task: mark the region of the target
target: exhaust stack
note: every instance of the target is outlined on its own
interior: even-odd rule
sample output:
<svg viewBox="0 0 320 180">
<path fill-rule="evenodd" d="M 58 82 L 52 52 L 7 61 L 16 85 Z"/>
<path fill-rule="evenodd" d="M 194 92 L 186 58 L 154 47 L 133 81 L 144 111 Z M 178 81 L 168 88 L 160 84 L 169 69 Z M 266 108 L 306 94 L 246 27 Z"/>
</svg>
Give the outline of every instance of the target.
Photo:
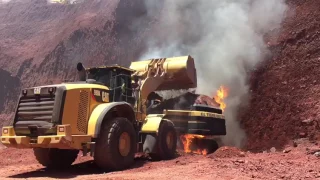
<svg viewBox="0 0 320 180">
<path fill-rule="evenodd" d="M 86 81 L 86 72 L 85 68 L 82 63 L 79 62 L 77 65 L 78 75 L 79 80 L 82 81 Z"/>
</svg>

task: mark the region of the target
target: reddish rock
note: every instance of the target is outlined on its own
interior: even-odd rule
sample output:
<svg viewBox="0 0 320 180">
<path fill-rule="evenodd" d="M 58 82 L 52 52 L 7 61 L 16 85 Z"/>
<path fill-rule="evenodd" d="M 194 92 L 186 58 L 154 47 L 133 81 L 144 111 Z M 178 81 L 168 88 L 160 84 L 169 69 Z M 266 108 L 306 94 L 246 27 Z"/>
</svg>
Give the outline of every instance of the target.
<svg viewBox="0 0 320 180">
<path fill-rule="evenodd" d="M 301 132 L 299 134 L 300 138 L 304 138 L 307 137 L 307 133 Z"/>
<path fill-rule="evenodd" d="M 320 41 L 319 31 L 320 1 L 314 0 L 305 0 L 301 1 L 287 0 L 290 7 L 288 14 L 279 33 L 279 37 L 268 35 L 265 36 L 265 41 L 273 45 L 269 47 L 272 54 L 257 70 L 250 74 L 250 89 L 252 90 L 250 104 L 247 112 L 243 112 L 241 118 L 241 122 L 247 133 L 248 139 L 246 149 L 253 151 L 259 151 L 275 147 L 280 150 L 283 146 L 297 137 L 297 133 L 304 132 L 310 134 L 314 134 L 314 139 L 320 140 L 320 128 L 316 128 L 311 125 L 305 126 L 301 124 L 301 120 L 312 119 L 320 119 L 320 115 L 314 113 L 320 111 L 319 105 L 320 93 L 319 69 L 320 69 L 319 53 Z M 312 14 L 306 15 L 306 12 L 313 12 Z"/>
</svg>

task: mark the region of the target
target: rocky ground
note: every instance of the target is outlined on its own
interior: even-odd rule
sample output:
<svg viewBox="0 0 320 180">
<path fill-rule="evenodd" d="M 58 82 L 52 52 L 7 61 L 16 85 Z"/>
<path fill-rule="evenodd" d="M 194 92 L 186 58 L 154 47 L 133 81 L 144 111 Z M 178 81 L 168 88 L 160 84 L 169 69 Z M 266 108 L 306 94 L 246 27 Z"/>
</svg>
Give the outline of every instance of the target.
<svg viewBox="0 0 320 180">
<path fill-rule="evenodd" d="M 222 147 L 214 153 L 205 156 L 180 153 L 180 156 L 172 160 L 166 161 L 152 162 L 143 158 L 137 158 L 134 166 L 130 169 L 119 172 L 102 172 L 97 169 L 89 157 L 81 157 L 81 153 L 75 163 L 71 168 L 60 171 L 50 171 L 46 170 L 36 162 L 31 150 L 26 150 L 0 149 L 0 155 L 2 159 L 0 162 L 0 175 L 1 179 L 11 178 L 16 179 L 88 179 L 169 179 L 209 179 L 237 179 L 241 180 L 250 179 L 285 179 L 289 180 L 308 179 L 320 179 L 320 171 L 319 167 L 320 153 L 320 147 L 314 144 L 309 143 L 302 138 L 295 143 L 296 147 L 292 146 L 288 146 L 282 152 L 273 148 L 262 153 L 253 153 L 244 151 L 231 147 Z"/>
</svg>

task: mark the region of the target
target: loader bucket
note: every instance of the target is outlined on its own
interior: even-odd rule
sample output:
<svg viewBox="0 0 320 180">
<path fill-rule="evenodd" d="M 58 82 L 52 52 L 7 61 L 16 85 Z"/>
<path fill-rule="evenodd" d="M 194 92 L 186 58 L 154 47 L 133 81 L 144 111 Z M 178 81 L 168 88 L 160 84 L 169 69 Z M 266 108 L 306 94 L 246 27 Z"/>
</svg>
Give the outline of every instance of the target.
<svg viewBox="0 0 320 180">
<path fill-rule="evenodd" d="M 182 57 L 178 57 L 164 58 L 165 60 L 162 66 L 166 72 L 166 76 L 161 84 L 156 90 L 156 91 L 165 90 L 178 90 L 183 89 L 196 88 L 197 86 L 196 70 L 194 62 L 194 59 L 190 56 L 180 56 Z M 149 59 L 151 60 L 132 62 L 130 68 L 138 72 L 138 75 L 143 76 L 143 74 L 147 71 L 148 67 L 152 60 L 159 61 L 163 59 Z"/>
</svg>

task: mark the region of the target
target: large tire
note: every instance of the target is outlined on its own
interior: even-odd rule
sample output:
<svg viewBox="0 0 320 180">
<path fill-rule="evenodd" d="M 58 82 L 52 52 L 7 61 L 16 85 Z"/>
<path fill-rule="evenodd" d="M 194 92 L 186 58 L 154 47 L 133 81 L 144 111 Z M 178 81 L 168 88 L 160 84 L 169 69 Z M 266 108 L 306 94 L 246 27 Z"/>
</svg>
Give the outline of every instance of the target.
<svg viewBox="0 0 320 180">
<path fill-rule="evenodd" d="M 132 123 L 125 118 L 118 117 L 108 121 L 104 122 L 102 126 L 100 135 L 97 140 L 96 145 L 95 151 L 94 160 L 97 165 L 104 170 L 108 171 L 109 170 L 113 171 L 122 170 L 129 168 L 134 162 L 134 157 L 136 152 L 137 146 L 136 141 L 136 133 Z M 120 140 L 122 137 L 123 141 Z"/>
<path fill-rule="evenodd" d="M 60 169 L 65 168 L 72 165 L 72 164 L 76 159 L 78 155 L 79 151 L 79 150 L 58 149 L 53 148 L 34 148 L 34 154 L 38 162 L 44 166 L 51 169 Z"/>
<path fill-rule="evenodd" d="M 208 154 L 214 153 L 217 149 L 218 151 L 219 146 L 217 142 L 216 141 L 212 139 L 208 139 L 207 145 L 208 144 L 207 146 L 208 150 Z"/>
<path fill-rule="evenodd" d="M 158 136 L 156 145 L 156 149 L 154 153 L 149 153 L 150 157 L 154 160 L 167 160 L 172 159 L 176 156 L 177 142 L 177 135 L 176 131 L 174 127 L 171 123 L 165 121 L 163 122 L 162 122 L 159 128 Z"/>
</svg>

